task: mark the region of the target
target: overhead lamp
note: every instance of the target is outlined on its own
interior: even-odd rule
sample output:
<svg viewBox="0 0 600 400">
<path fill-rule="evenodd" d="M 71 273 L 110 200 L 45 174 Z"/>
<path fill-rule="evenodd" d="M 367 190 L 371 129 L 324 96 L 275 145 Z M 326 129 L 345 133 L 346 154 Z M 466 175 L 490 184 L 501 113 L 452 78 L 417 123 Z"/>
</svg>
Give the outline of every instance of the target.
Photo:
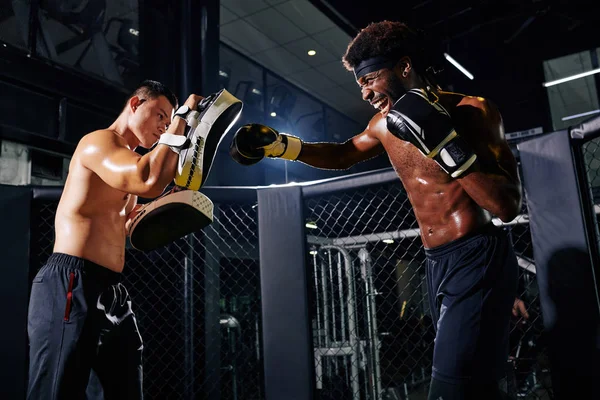
<svg viewBox="0 0 600 400">
<path fill-rule="evenodd" d="M 270 115 L 272 117 L 276 117 L 277 116 L 276 112 L 271 112 Z"/>
<path fill-rule="evenodd" d="M 315 250 L 311 250 L 309 253 L 312 255 L 316 255 L 319 253 Z"/>
<path fill-rule="evenodd" d="M 585 77 L 591 75 L 595 74 L 600 73 L 600 68 L 599 68 L 585 72 L 577 74 L 563 78 L 548 82 L 544 82 L 543 85 L 544 87 L 548 87 L 559 84 Z"/>
<path fill-rule="evenodd" d="M 316 55 L 316 51 L 314 50 L 308 50 L 308 54 L 309 56 L 313 56 Z"/>
<path fill-rule="evenodd" d="M 395 242 L 394 241 L 393 239 L 383 239 L 383 242 L 387 244 L 391 244 Z"/>
<path fill-rule="evenodd" d="M 594 110 L 578 114 L 572 115 L 565 117 L 561 118 L 562 121 L 565 121 L 577 118 L 591 115 L 595 114 L 600 113 L 600 109 L 596 109 L 598 110 Z"/>
<path fill-rule="evenodd" d="M 305 225 L 306 228 L 313 229 L 317 229 L 317 227 L 316 222 L 307 222 Z"/>
<path fill-rule="evenodd" d="M 444 57 L 454 66 L 470 79 L 473 80 L 474 76 L 466 69 L 459 63 L 447 53 L 444 53 Z"/>
</svg>

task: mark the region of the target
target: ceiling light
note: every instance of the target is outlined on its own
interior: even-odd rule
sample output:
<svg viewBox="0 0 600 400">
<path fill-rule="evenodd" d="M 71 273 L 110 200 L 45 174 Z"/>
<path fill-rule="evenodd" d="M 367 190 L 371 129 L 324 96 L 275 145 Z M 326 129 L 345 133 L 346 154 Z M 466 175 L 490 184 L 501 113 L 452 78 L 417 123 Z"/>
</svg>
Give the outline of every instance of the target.
<svg viewBox="0 0 600 400">
<path fill-rule="evenodd" d="M 562 118 L 562 121 L 565 121 L 581 117 L 592 115 L 598 113 L 600 113 L 600 109 L 598 109 L 596 110 L 590 111 L 578 114 L 572 115 L 565 117 Z"/>
<path fill-rule="evenodd" d="M 309 50 L 308 53 L 309 56 L 313 56 L 316 55 L 316 51 L 314 50 Z"/>
<path fill-rule="evenodd" d="M 317 226 L 315 222 L 307 222 L 305 225 L 306 228 L 313 229 L 317 229 Z"/>
<path fill-rule="evenodd" d="M 444 52 L 444 57 L 459 70 L 470 79 L 473 80 L 474 76 L 460 64 L 448 54 Z"/>
<path fill-rule="evenodd" d="M 387 244 L 391 244 L 395 242 L 394 241 L 393 239 L 383 239 L 383 242 Z"/>
<path fill-rule="evenodd" d="M 276 115 L 276 112 L 271 112 L 270 115 L 272 117 L 276 117 L 277 113 Z"/>
<path fill-rule="evenodd" d="M 584 77 L 595 74 L 600 73 L 600 68 L 598 68 L 593 70 L 581 73 L 567 77 L 552 81 L 548 82 L 544 82 L 542 86 L 547 87 L 555 85 L 566 82 Z"/>
</svg>

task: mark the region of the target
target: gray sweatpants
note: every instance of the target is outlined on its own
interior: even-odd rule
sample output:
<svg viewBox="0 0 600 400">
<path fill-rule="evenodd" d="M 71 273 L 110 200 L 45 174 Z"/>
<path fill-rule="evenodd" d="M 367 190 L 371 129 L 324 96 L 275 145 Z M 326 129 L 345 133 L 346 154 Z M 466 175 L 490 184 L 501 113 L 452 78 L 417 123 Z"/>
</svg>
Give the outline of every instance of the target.
<svg viewBox="0 0 600 400">
<path fill-rule="evenodd" d="M 28 332 L 30 347 L 29 381 L 27 398 L 39 400 L 101 398 L 108 399 L 142 399 L 142 356 L 143 344 L 131 306 L 131 299 L 125 287 L 119 282 L 121 275 L 89 261 L 64 254 L 54 253 L 36 275 L 33 282 L 30 299 L 28 319 Z"/>
</svg>

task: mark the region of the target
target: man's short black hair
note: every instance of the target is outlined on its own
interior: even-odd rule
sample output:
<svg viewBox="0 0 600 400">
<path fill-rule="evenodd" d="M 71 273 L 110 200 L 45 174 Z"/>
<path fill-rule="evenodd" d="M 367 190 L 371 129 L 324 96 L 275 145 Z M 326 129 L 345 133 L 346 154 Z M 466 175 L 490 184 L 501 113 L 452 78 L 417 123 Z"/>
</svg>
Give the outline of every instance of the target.
<svg viewBox="0 0 600 400">
<path fill-rule="evenodd" d="M 173 108 L 177 108 L 178 104 L 178 100 L 175 94 L 165 85 L 157 81 L 151 80 L 144 80 L 131 94 L 128 98 L 128 100 L 135 96 L 139 97 L 141 99 L 153 99 L 158 97 L 161 95 L 165 96 L 173 107 Z"/>
<path fill-rule="evenodd" d="M 409 56 L 418 69 L 425 68 L 428 66 L 420 65 L 420 59 L 423 53 L 422 44 L 422 35 L 418 32 L 410 28 L 405 23 L 390 21 L 386 21 L 388 20 L 370 24 L 359 32 L 357 36 L 349 43 L 347 50 L 342 59 L 345 68 L 351 71 L 361 62 L 370 58 L 377 57 L 384 57 L 398 60 L 404 56 Z"/>
</svg>

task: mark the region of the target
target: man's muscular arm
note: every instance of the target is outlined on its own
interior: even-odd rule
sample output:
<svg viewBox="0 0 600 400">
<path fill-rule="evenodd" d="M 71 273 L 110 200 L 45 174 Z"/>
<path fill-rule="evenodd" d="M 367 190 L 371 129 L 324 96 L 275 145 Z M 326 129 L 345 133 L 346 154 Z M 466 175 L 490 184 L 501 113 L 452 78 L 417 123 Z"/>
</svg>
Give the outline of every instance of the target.
<svg viewBox="0 0 600 400">
<path fill-rule="evenodd" d="M 480 137 L 474 137 L 470 141 L 478 157 L 478 162 L 457 180 L 463 188 L 476 203 L 505 222 L 513 220 L 518 214 L 521 208 L 522 198 L 522 190 L 516 161 L 504 137 L 504 131 L 501 115 L 494 105 L 487 101 L 482 101 L 476 106 L 469 105 L 460 111 L 470 115 L 465 116 L 465 120 L 472 121 Z"/>
<path fill-rule="evenodd" d="M 76 151 L 79 155 L 82 165 L 95 173 L 105 182 L 112 187 L 130 194 L 146 198 L 153 198 L 159 196 L 174 178 L 178 160 L 178 156 L 166 145 L 158 145 L 151 151 L 142 156 L 127 147 L 124 140 L 114 132 L 107 130 L 100 130 L 87 135 L 81 141 Z M 176 118 L 169 127 L 167 133 L 183 135 L 186 124 L 182 118 Z M 191 95 L 185 103 L 192 108 L 196 107 L 202 97 Z"/>
<path fill-rule="evenodd" d="M 379 140 L 370 135 L 367 130 L 342 143 L 304 143 L 297 160 L 311 166 L 322 169 L 337 170 L 343 170 L 348 169 L 357 164 L 372 158 L 385 151 Z"/>
<path fill-rule="evenodd" d="M 375 120 L 379 122 L 380 118 L 375 117 L 364 131 L 343 143 L 304 143 L 299 138 L 284 133 L 280 133 L 269 127 L 258 124 L 245 125 L 237 131 L 231 143 L 230 154 L 234 160 L 243 165 L 252 165 L 265 157 L 278 158 L 299 161 L 311 166 L 322 169 L 339 170 L 347 169 L 358 163 L 374 157 L 384 152 L 383 146 L 374 133 L 372 127 Z"/>
</svg>

